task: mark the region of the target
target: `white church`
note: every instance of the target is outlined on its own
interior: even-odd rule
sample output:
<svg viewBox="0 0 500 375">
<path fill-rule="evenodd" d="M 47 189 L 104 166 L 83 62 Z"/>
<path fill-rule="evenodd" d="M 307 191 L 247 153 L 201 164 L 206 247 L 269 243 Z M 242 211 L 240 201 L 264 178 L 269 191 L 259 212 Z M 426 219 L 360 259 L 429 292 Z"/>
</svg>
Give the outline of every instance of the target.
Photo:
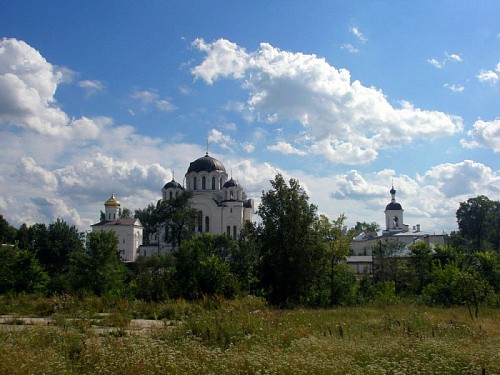
<svg viewBox="0 0 500 375">
<path fill-rule="evenodd" d="M 403 248 L 401 254 L 396 255 L 403 257 L 407 256 L 411 253 L 409 249 L 412 244 L 419 242 L 423 242 L 433 247 L 437 244 L 444 246 L 447 235 L 443 233 L 439 234 L 422 231 L 419 223 L 411 227 L 403 222 L 403 215 L 404 211 L 402 205 L 396 201 L 396 191 L 393 186 L 390 191 L 391 200 L 386 206 L 384 211 L 385 221 L 385 228 L 381 234 L 363 232 L 356 236 L 351 243 L 351 249 L 352 255 L 347 258 L 347 263 L 351 265 L 357 273 L 361 274 L 365 272 L 372 273 L 373 269 L 373 250 L 382 242 L 397 242 L 401 243 Z"/>
<path fill-rule="evenodd" d="M 248 198 L 241 185 L 226 173 L 226 169 L 220 161 L 210 156 L 207 151 L 205 156 L 201 157 L 190 163 L 184 179 L 186 187 L 182 185 L 173 179 L 164 185 L 161 191 L 162 195 L 160 202 L 167 201 L 176 197 L 184 191 L 192 192 L 191 207 L 197 210 L 199 214 L 195 232 L 202 233 L 225 234 L 236 240 L 246 221 L 253 221 L 254 205 L 253 200 Z M 148 245 L 142 245 L 142 226 L 138 219 L 119 219 L 120 203 L 112 196 L 105 204 L 105 221 L 99 223 L 92 226 L 92 230 L 115 230 L 119 238 L 120 244 L 120 253 L 124 261 L 134 262 L 138 256 L 149 256 L 170 251 L 171 247 L 163 241 L 164 233 L 160 232 L 152 235 Z M 136 236 L 140 236 L 140 241 L 135 241 Z"/>
</svg>

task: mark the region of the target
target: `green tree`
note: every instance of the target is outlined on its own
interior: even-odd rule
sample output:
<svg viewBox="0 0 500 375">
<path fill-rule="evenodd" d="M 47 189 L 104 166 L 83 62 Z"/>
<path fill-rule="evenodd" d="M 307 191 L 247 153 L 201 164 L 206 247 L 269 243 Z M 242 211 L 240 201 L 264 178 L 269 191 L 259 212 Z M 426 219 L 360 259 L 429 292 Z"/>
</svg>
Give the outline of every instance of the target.
<svg viewBox="0 0 500 375">
<path fill-rule="evenodd" d="M 259 288 L 259 273 L 261 244 L 257 228 L 255 224 L 247 221 L 240 232 L 237 245 L 233 248 L 228 261 L 232 272 L 238 280 L 241 291 L 249 294 L 258 295 L 262 294 Z"/>
<path fill-rule="evenodd" d="M 173 296 L 175 279 L 175 257 L 170 253 L 166 254 L 156 254 L 150 257 L 139 257 L 136 262 L 135 267 L 135 273 L 133 281 L 136 297 L 142 299 L 149 301 L 161 301 Z"/>
<path fill-rule="evenodd" d="M 460 203 L 459 209 L 457 210 L 456 215 L 459 229 L 464 238 L 470 240 L 474 251 L 479 251 L 483 250 L 483 244 L 486 236 L 490 229 L 488 225 L 492 210 L 494 210 L 494 202 L 489 199 L 485 196 L 477 196 L 479 197 L 469 199 L 465 202 Z"/>
<path fill-rule="evenodd" d="M 411 252 L 408 264 L 410 271 L 410 283 L 414 293 L 420 294 L 425 286 L 430 281 L 432 270 L 432 250 L 429 244 L 422 242 L 416 242 L 409 247 Z"/>
<path fill-rule="evenodd" d="M 324 269 L 328 279 L 329 301 L 330 305 L 342 304 L 356 280 L 353 275 L 349 275 L 349 269 L 339 264 L 344 262 L 346 257 L 350 251 L 350 244 L 354 235 L 354 229 L 348 230 L 345 222 L 347 218 L 345 214 L 341 214 L 337 219 L 330 221 L 327 216 L 321 215 L 316 224 L 316 229 L 324 245 Z"/>
<path fill-rule="evenodd" d="M 16 239 L 17 232 L 16 228 L 12 227 L 4 218 L 0 213 L 0 245 L 3 244 L 14 244 L 14 243 Z"/>
<path fill-rule="evenodd" d="M 150 236 L 157 231 L 158 220 L 155 206 L 152 203 L 143 209 L 139 209 L 135 210 L 134 217 L 138 219 L 141 223 L 143 227 L 143 244 L 148 245 L 150 244 Z"/>
<path fill-rule="evenodd" d="M 13 246 L 8 246 L 0 245 L 0 294 L 10 292 L 20 293 L 21 292 L 29 293 L 38 292 L 44 292 L 48 281 L 48 276 L 38 262 L 33 253 L 27 250 L 23 250 Z"/>
<path fill-rule="evenodd" d="M 119 256 L 118 245 L 118 240 L 114 231 L 101 231 L 97 232 L 92 232 L 87 235 L 85 250 L 71 253 L 70 279 L 75 290 L 85 290 L 93 293 L 97 295 L 114 294 L 119 294 L 123 293 L 125 284 L 126 269 Z"/>
<path fill-rule="evenodd" d="M 178 196 L 169 200 L 160 202 L 156 210 L 156 227 L 158 231 L 162 226 L 165 231 L 165 241 L 173 246 L 173 248 L 180 246 L 183 240 L 191 238 L 193 234 L 193 229 L 197 221 L 198 215 L 198 211 L 192 208 L 190 201 L 192 193 L 188 191 L 184 191 Z"/>
<path fill-rule="evenodd" d="M 317 221 L 317 207 L 309 202 L 309 198 L 297 180 L 291 178 L 288 185 L 279 173 L 271 183 L 272 189 L 263 193 L 261 203 L 258 209 L 258 213 L 262 219 L 259 230 L 262 245 L 261 252 L 261 282 L 268 295 L 270 302 L 278 306 L 299 303 L 308 298 L 311 291 L 317 283 L 318 271 L 321 267 L 323 251 L 320 239 L 314 225 Z"/>
<path fill-rule="evenodd" d="M 236 244 L 233 240 L 224 235 L 214 235 L 206 233 L 194 236 L 190 239 L 184 240 L 174 253 L 176 260 L 176 273 L 175 278 L 177 285 L 178 296 L 189 299 L 195 299 L 199 298 L 203 295 L 212 295 L 216 294 L 228 297 L 233 297 L 237 291 L 237 286 L 236 279 L 230 270 L 230 267 L 226 259 L 229 259 L 230 255 Z"/>
<path fill-rule="evenodd" d="M 365 233 L 375 234 L 380 231 L 380 226 L 378 223 L 374 222 L 369 223 L 365 222 L 357 222 L 354 228 L 354 235 L 357 235 L 364 232 Z"/>
<path fill-rule="evenodd" d="M 120 210 L 119 218 L 124 219 L 128 219 L 132 218 L 132 215 L 131 210 L 125 207 Z"/>
</svg>

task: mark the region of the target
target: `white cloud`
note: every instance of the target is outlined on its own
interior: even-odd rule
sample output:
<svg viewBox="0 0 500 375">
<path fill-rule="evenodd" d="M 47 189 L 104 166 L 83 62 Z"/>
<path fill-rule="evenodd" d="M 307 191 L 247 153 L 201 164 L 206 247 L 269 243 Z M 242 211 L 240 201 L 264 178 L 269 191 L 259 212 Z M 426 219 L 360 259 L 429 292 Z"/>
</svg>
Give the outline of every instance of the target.
<svg viewBox="0 0 500 375">
<path fill-rule="evenodd" d="M 254 151 L 255 147 L 256 146 L 252 143 L 248 142 L 245 142 L 241 144 L 241 145 L 244 151 L 248 153 L 252 153 Z"/>
<path fill-rule="evenodd" d="M 291 154 L 300 155 L 302 156 L 307 154 L 305 151 L 297 149 L 290 144 L 286 142 L 282 141 L 280 141 L 276 144 L 271 146 L 267 146 L 267 150 L 275 152 L 278 152 L 287 155 Z"/>
<path fill-rule="evenodd" d="M 341 46 L 341 49 L 346 49 L 348 52 L 353 53 L 358 53 L 359 51 L 359 49 L 355 47 L 351 44 L 350 43 L 346 43 Z"/>
<path fill-rule="evenodd" d="M 488 121 L 478 120 L 473 124 L 473 129 L 468 131 L 467 135 L 473 139 L 469 141 L 464 139 L 460 140 L 462 145 L 467 148 L 473 148 L 478 147 L 491 148 L 495 153 L 500 151 L 500 118 L 496 118 L 496 119 L 492 121 Z"/>
<path fill-rule="evenodd" d="M 499 77 L 497 73 L 497 72 L 490 70 L 481 70 L 476 76 L 477 79 L 482 83 L 487 83 L 494 84 L 498 81 Z"/>
<path fill-rule="evenodd" d="M 349 30 L 360 42 L 364 43 L 369 40 L 367 38 L 364 34 L 363 34 L 357 26 L 351 26 L 349 29 Z"/>
<path fill-rule="evenodd" d="M 462 122 L 461 118 L 437 111 L 429 111 L 413 107 L 410 103 L 402 101 L 399 108 L 390 104 L 382 92 L 372 87 L 365 87 L 358 81 L 352 81 L 348 70 L 332 67 L 325 60 L 314 55 L 282 51 L 266 43 L 262 43 L 257 51 L 248 53 L 243 48 L 222 38 L 210 44 L 198 38 L 193 44 L 207 54 L 204 60 L 191 70 L 192 74 L 210 84 L 222 77 L 227 77 L 244 80 L 244 87 L 249 93 L 247 108 L 255 113 L 257 118 L 267 119 L 269 115 L 277 114 L 281 120 L 301 123 L 308 135 L 309 142 L 308 147 L 311 152 L 322 155 L 333 162 L 350 164 L 370 162 L 375 159 L 380 148 L 399 146 L 410 142 L 454 134 L 462 130 Z M 345 152 L 352 149 L 352 155 Z"/>
<path fill-rule="evenodd" d="M 433 58 L 432 59 L 428 59 L 427 62 L 435 67 L 439 69 L 443 67 L 443 63 L 440 62 Z"/>
<path fill-rule="evenodd" d="M 160 111 L 167 112 L 173 111 L 178 108 L 168 99 L 161 98 L 157 92 L 153 90 L 144 90 L 142 91 L 136 91 L 131 94 L 131 98 L 137 100 L 141 103 L 141 108 L 144 112 L 148 110 L 152 107 Z"/>
<path fill-rule="evenodd" d="M 86 90 L 87 93 L 91 95 L 104 90 L 104 84 L 101 82 L 97 80 L 83 80 L 78 82 L 78 86 L 83 89 Z"/>
<path fill-rule="evenodd" d="M 442 86 L 448 89 L 453 92 L 458 93 L 462 93 L 465 89 L 465 87 L 460 85 L 452 84 L 450 84 L 446 83 Z"/>
<path fill-rule="evenodd" d="M 428 59 L 427 62 L 435 67 L 435 68 L 440 69 L 444 67 L 448 62 L 462 62 L 462 58 L 459 54 L 455 53 L 451 53 L 445 52 L 444 54 L 444 58 L 440 61 L 434 58 Z"/>
<path fill-rule="evenodd" d="M 231 150 L 231 146 L 235 143 L 232 138 L 228 135 L 221 132 L 215 129 L 212 129 L 209 134 L 208 137 L 208 142 L 217 144 L 224 149 Z"/>
</svg>

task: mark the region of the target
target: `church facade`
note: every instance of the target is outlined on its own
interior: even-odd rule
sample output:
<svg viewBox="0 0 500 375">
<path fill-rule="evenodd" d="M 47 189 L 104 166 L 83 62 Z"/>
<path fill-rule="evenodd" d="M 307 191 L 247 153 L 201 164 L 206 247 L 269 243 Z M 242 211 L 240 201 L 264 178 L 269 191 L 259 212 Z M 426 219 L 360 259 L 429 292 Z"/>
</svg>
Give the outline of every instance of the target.
<svg viewBox="0 0 500 375">
<path fill-rule="evenodd" d="M 190 163 L 184 178 L 185 187 L 173 179 L 164 185 L 161 191 L 162 196 L 160 202 L 164 202 L 179 196 L 184 191 L 192 192 L 191 207 L 198 211 L 198 218 L 194 230 L 199 233 L 225 234 L 232 238 L 237 239 L 246 221 L 253 221 L 254 204 L 253 200 L 248 198 L 242 186 L 232 178 L 228 176 L 226 169 L 220 161 L 210 156 L 207 151 L 205 156 L 201 157 Z M 150 245 L 143 245 L 138 249 L 140 256 L 149 256 L 156 253 L 163 253 L 170 250 L 170 246 L 162 240 L 165 233 L 161 231 L 150 236 Z"/>
<path fill-rule="evenodd" d="M 351 265 L 357 273 L 362 273 L 366 271 L 372 274 L 373 268 L 373 250 L 382 245 L 392 242 L 397 242 L 401 245 L 402 251 L 395 256 L 405 257 L 410 255 L 410 246 L 418 242 L 424 242 L 432 247 L 436 244 L 445 245 L 447 235 L 443 233 L 439 234 L 422 231 L 419 223 L 411 227 L 404 223 L 404 211 L 401 204 L 396 201 L 396 191 L 393 186 L 389 192 L 391 196 L 391 200 L 384 209 L 385 227 L 380 236 L 376 233 L 369 233 L 363 232 L 356 236 L 351 243 L 351 256 L 347 257 L 347 263 Z"/>
<path fill-rule="evenodd" d="M 93 232 L 100 231 L 114 231 L 118 239 L 118 248 L 121 259 L 126 262 L 134 262 L 138 255 L 138 250 L 143 242 L 143 228 L 139 220 L 135 218 L 120 218 L 121 208 L 120 202 L 115 197 L 113 193 L 110 198 L 104 203 L 105 208 L 104 219 L 98 223 L 91 226 Z"/>
</svg>

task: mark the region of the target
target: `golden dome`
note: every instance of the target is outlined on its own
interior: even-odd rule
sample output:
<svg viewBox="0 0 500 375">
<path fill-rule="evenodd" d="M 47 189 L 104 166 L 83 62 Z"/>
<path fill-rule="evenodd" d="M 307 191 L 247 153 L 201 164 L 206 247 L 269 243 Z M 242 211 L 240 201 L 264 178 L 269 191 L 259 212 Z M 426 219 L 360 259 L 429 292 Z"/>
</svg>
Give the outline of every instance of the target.
<svg viewBox="0 0 500 375">
<path fill-rule="evenodd" d="M 108 207 L 111 206 L 121 206 L 120 202 L 115 198 L 114 194 L 112 194 L 110 198 L 103 204 Z"/>
</svg>

